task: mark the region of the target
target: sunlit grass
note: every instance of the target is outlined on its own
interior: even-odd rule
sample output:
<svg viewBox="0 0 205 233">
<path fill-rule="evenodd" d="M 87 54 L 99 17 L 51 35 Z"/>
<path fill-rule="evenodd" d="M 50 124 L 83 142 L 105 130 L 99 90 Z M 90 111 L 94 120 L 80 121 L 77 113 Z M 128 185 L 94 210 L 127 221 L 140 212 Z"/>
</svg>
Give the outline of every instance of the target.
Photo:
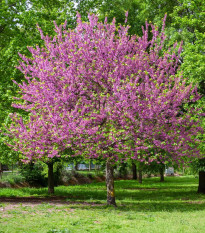
<svg viewBox="0 0 205 233">
<path fill-rule="evenodd" d="M 198 179 L 192 176 L 187 177 L 167 177 L 164 183 L 159 182 L 159 178 L 146 178 L 141 185 L 136 181 L 132 180 L 121 180 L 115 182 L 117 204 L 117 208 L 106 206 L 106 188 L 104 182 L 86 185 L 66 186 L 60 186 L 55 188 L 55 196 L 59 197 L 63 200 L 56 203 L 46 203 L 42 197 L 48 197 L 46 188 L 32 188 L 10 189 L 6 188 L 0 189 L 0 197 L 26 197 L 30 196 L 42 198 L 42 203 L 32 205 L 28 202 L 13 205 L 6 203 L 0 203 L 0 232 L 92 232 L 174 232 L 204 232 L 205 226 L 205 196 L 201 194 L 197 194 Z"/>
</svg>

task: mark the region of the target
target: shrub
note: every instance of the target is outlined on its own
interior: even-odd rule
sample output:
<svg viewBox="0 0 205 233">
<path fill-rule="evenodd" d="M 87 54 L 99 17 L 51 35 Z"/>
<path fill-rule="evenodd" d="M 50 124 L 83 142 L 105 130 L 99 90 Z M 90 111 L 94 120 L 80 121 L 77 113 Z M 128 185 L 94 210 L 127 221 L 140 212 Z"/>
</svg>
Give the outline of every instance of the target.
<svg viewBox="0 0 205 233">
<path fill-rule="evenodd" d="M 44 166 L 41 162 L 37 162 L 37 163 L 22 164 L 20 168 L 20 173 L 25 179 L 25 181 L 32 185 L 34 185 L 38 184 L 44 186 L 48 185 L 47 184 L 47 178 L 45 176 L 44 170 Z"/>
<path fill-rule="evenodd" d="M 22 175 L 15 172 L 16 173 L 10 173 L 4 176 L 3 175 L 2 181 L 8 183 L 12 185 L 20 183 L 25 181 L 25 179 Z"/>
</svg>

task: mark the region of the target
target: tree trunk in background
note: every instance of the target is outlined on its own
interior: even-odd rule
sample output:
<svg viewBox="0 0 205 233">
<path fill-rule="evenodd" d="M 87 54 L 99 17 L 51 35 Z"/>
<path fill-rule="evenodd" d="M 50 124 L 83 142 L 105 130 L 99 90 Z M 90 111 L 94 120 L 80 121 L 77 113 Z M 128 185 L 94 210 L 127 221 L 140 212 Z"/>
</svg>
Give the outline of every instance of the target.
<svg viewBox="0 0 205 233">
<path fill-rule="evenodd" d="M 163 164 L 161 165 L 159 171 L 160 169 L 160 182 L 164 182 L 164 165 Z"/>
<path fill-rule="evenodd" d="M 112 165 L 110 161 L 108 159 L 106 162 L 106 178 L 107 194 L 107 205 L 111 205 L 116 206 L 115 198 L 114 181 L 114 170 Z"/>
<path fill-rule="evenodd" d="M 54 181 L 53 166 L 53 162 L 50 162 L 46 165 L 48 165 L 48 193 L 50 194 L 54 194 Z"/>
<path fill-rule="evenodd" d="M 141 185 L 142 183 L 142 168 L 140 166 L 138 170 L 139 173 L 138 180 Z"/>
<path fill-rule="evenodd" d="M 198 193 L 204 193 L 205 195 L 205 171 L 199 171 L 199 180 Z"/>
<path fill-rule="evenodd" d="M 78 171 L 78 162 L 75 166 L 75 170 Z"/>
<path fill-rule="evenodd" d="M 119 167 L 119 177 L 122 178 L 126 179 L 127 177 L 127 170 L 126 166 L 127 168 L 127 163 L 121 163 Z"/>
<path fill-rule="evenodd" d="M 91 171 L 91 161 L 89 161 L 89 171 Z"/>
<path fill-rule="evenodd" d="M 100 165 L 98 163 L 97 168 L 97 175 L 99 175 L 100 169 Z"/>
<path fill-rule="evenodd" d="M 133 162 L 132 161 L 132 165 L 133 179 L 136 180 L 137 180 L 137 168 L 135 163 Z"/>
<path fill-rule="evenodd" d="M 2 178 L 3 170 L 1 162 L 0 165 L 0 178 Z"/>
</svg>

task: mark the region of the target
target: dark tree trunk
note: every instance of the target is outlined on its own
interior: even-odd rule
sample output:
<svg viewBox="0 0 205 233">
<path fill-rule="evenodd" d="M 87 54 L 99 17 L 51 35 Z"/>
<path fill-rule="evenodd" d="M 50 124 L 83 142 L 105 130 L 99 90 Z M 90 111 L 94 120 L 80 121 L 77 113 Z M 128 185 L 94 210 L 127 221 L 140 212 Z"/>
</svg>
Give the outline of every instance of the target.
<svg viewBox="0 0 205 233">
<path fill-rule="evenodd" d="M 135 163 L 133 162 L 132 161 L 132 165 L 133 179 L 136 180 L 137 180 L 137 168 Z"/>
<path fill-rule="evenodd" d="M 3 172 L 2 166 L 0 162 L 0 180 L 2 178 Z"/>
<path fill-rule="evenodd" d="M 127 167 L 126 169 L 127 163 L 121 163 L 119 170 L 119 177 L 121 178 L 125 178 L 126 180 L 127 176 Z"/>
<path fill-rule="evenodd" d="M 142 183 L 142 170 L 143 169 L 139 168 L 138 171 L 139 172 L 138 181 L 141 185 Z"/>
<path fill-rule="evenodd" d="M 106 178 L 107 194 L 107 205 L 111 205 L 116 206 L 115 198 L 114 181 L 114 177 L 113 172 L 114 170 L 112 165 L 110 161 L 108 160 L 107 159 L 106 166 Z"/>
<path fill-rule="evenodd" d="M 53 162 L 50 162 L 46 165 L 48 165 L 48 193 L 50 194 L 54 194 L 54 181 L 53 166 Z"/>
<path fill-rule="evenodd" d="M 75 166 L 75 170 L 78 171 L 78 162 Z"/>
<path fill-rule="evenodd" d="M 164 165 L 161 165 L 159 171 L 160 169 L 160 182 L 164 182 Z"/>
<path fill-rule="evenodd" d="M 199 180 L 198 193 L 204 193 L 205 195 L 205 171 L 199 171 Z"/>
</svg>

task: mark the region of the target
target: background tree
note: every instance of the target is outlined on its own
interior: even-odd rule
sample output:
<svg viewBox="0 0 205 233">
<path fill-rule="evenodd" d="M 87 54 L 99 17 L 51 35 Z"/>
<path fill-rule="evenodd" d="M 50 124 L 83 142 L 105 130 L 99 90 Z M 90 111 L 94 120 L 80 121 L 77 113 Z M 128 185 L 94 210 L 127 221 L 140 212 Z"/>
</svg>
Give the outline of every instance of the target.
<svg viewBox="0 0 205 233">
<path fill-rule="evenodd" d="M 19 56 L 18 58 L 18 52 L 25 54 L 28 54 L 27 46 L 32 46 L 36 44 L 40 44 L 41 42 L 36 26 L 37 23 L 43 28 L 45 32 L 51 34 L 53 25 L 53 19 L 60 23 L 68 17 L 68 22 L 72 26 L 75 14 L 72 1 L 62 1 L 56 0 L 48 1 L 22 0 L 18 1 L 8 0 L 9 1 L 2 0 L 0 3 L 0 69 L 0 74 L 1 90 L 0 88 L 1 108 L 0 121 L 2 124 L 9 112 L 13 112 L 13 108 L 11 108 L 12 96 L 16 95 L 16 87 L 13 83 L 12 80 L 20 81 L 24 76 L 14 67 L 18 65 Z"/>
<path fill-rule="evenodd" d="M 201 158 L 203 159 L 196 159 L 192 162 L 190 166 L 192 171 L 192 173 L 196 174 L 197 172 L 199 175 L 199 180 L 198 193 L 205 193 L 205 178 L 204 180 L 205 176 L 205 158 Z"/>
<path fill-rule="evenodd" d="M 159 26 L 161 25 L 161 18 L 163 18 L 165 13 L 167 13 L 166 28 L 165 30 L 166 36 L 170 39 L 165 42 L 167 46 L 171 46 L 177 41 L 183 41 L 184 46 L 179 61 L 181 65 L 177 73 L 183 72 L 184 77 L 186 77 L 187 84 L 193 83 L 198 86 L 198 90 L 203 96 L 200 100 L 194 103 L 189 103 L 188 108 L 191 106 L 201 108 L 201 112 L 204 113 L 205 100 L 204 93 L 205 72 L 204 71 L 205 64 L 204 63 L 204 41 L 205 37 L 204 22 L 204 13 L 205 1 L 195 0 L 188 1 L 184 0 L 176 1 L 165 1 L 157 0 L 153 1 L 149 0 L 143 2 L 135 0 L 126 1 L 120 0 L 113 1 L 104 1 L 99 9 L 101 17 L 105 17 L 106 13 L 111 17 L 109 18 L 116 17 L 116 23 L 122 23 L 122 16 L 124 11 L 128 10 L 129 12 L 128 23 L 132 26 L 129 31 L 130 34 L 136 34 L 140 35 L 140 30 L 136 30 L 143 26 L 146 19 L 154 23 Z M 200 149 L 204 154 L 205 150 L 204 143 L 204 134 L 200 136 L 201 140 Z M 201 126 L 205 129 L 205 123 L 203 119 L 201 122 Z"/>
<path fill-rule="evenodd" d="M 15 109 L 10 105 L 13 101 L 13 96 L 18 96 L 18 90 L 16 85 L 11 81 L 14 80 L 18 82 L 24 80 L 24 76 L 19 70 L 15 68 L 18 64 L 19 57 L 18 52 L 29 56 L 29 52 L 26 46 L 34 46 L 37 44 L 42 45 L 42 41 L 36 27 L 37 23 L 44 31 L 50 35 L 54 34 L 53 27 L 53 23 L 54 19 L 59 25 L 67 19 L 67 23 L 71 28 L 75 27 L 76 21 L 76 1 L 66 0 L 21 0 L 17 1 L 11 0 L 1 0 L 0 3 L 0 125 L 1 129 L 4 124 L 8 125 L 9 120 L 7 116 L 11 113 L 18 111 L 22 116 L 28 114 L 20 109 Z M 15 153 L 0 140 L 0 161 L 9 162 L 8 158 L 17 161 L 18 159 L 17 153 Z M 85 5 L 83 9 L 77 9 L 87 14 Z"/>
<path fill-rule="evenodd" d="M 53 31 L 53 20 L 56 20 L 59 24 L 67 18 L 72 28 L 75 16 L 74 9 L 74 2 L 67 0 L 63 1 L 55 0 L 50 1 L 22 0 L 18 1 L 10 0 L 1 0 L 0 3 L 0 128 L 5 124 L 7 125 L 9 121 L 8 116 L 11 112 L 18 111 L 11 106 L 13 96 L 18 96 L 17 87 L 12 81 L 13 80 L 20 82 L 24 77 L 20 71 L 14 67 L 18 65 L 19 55 L 18 57 L 18 52 L 29 55 L 28 54 L 27 46 L 32 46 L 36 44 L 40 44 L 41 40 L 36 26 L 37 22 L 47 33 L 51 34 Z M 3 143 L 0 138 L 0 159 L 2 162 L 11 163 L 10 159 L 15 163 L 18 159 L 18 155 Z M 25 112 L 19 109 L 20 115 L 25 114 Z"/>
<path fill-rule="evenodd" d="M 11 116 L 12 122 L 8 131 L 8 136 L 13 139 L 10 144 L 8 143 L 6 144 L 19 153 L 20 153 L 20 158 L 22 162 L 27 163 L 33 164 L 37 161 L 42 161 L 47 164 L 48 168 L 48 194 L 54 194 L 54 177 L 53 166 L 56 161 L 59 161 L 60 157 L 65 159 L 71 152 L 63 155 L 63 151 L 65 153 L 66 143 L 61 142 L 56 130 L 55 125 L 53 125 L 51 121 L 49 122 L 47 117 L 41 112 L 41 115 L 37 114 L 33 111 L 27 120 L 23 122 L 23 119 L 15 114 Z"/>
<path fill-rule="evenodd" d="M 192 82 L 197 84 L 199 92 L 203 95 L 203 98 L 199 101 L 197 103 L 191 104 L 192 106 L 201 107 L 204 114 L 205 110 L 205 71 L 205 58 L 204 60 L 205 47 L 204 43 L 205 37 L 205 26 L 204 24 L 205 16 L 203 12 L 205 11 L 205 0 L 200 1 L 198 0 L 184 1 L 180 0 L 180 6 L 175 8 L 172 15 L 173 21 L 172 28 L 178 31 L 174 35 L 183 40 L 185 45 L 184 50 L 182 54 L 182 62 L 181 69 L 183 72 L 184 76 L 188 77 L 188 83 Z M 199 186 L 199 190 L 203 190 L 203 188 L 200 188 L 205 186 L 205 174 L 202 169 L 199 173 Z M 201 143 L 200 147 L 203 154 L 205 154 L 205 144 Z M 203 118 L 201 125 L 205 130 L 205 118 Z M 198 161 L 198 164 L 200 164 L 201 169 L 204 159 Z M 205 140 L 205 135 L 201 135 L 202 142 Z"/>
</svg>

